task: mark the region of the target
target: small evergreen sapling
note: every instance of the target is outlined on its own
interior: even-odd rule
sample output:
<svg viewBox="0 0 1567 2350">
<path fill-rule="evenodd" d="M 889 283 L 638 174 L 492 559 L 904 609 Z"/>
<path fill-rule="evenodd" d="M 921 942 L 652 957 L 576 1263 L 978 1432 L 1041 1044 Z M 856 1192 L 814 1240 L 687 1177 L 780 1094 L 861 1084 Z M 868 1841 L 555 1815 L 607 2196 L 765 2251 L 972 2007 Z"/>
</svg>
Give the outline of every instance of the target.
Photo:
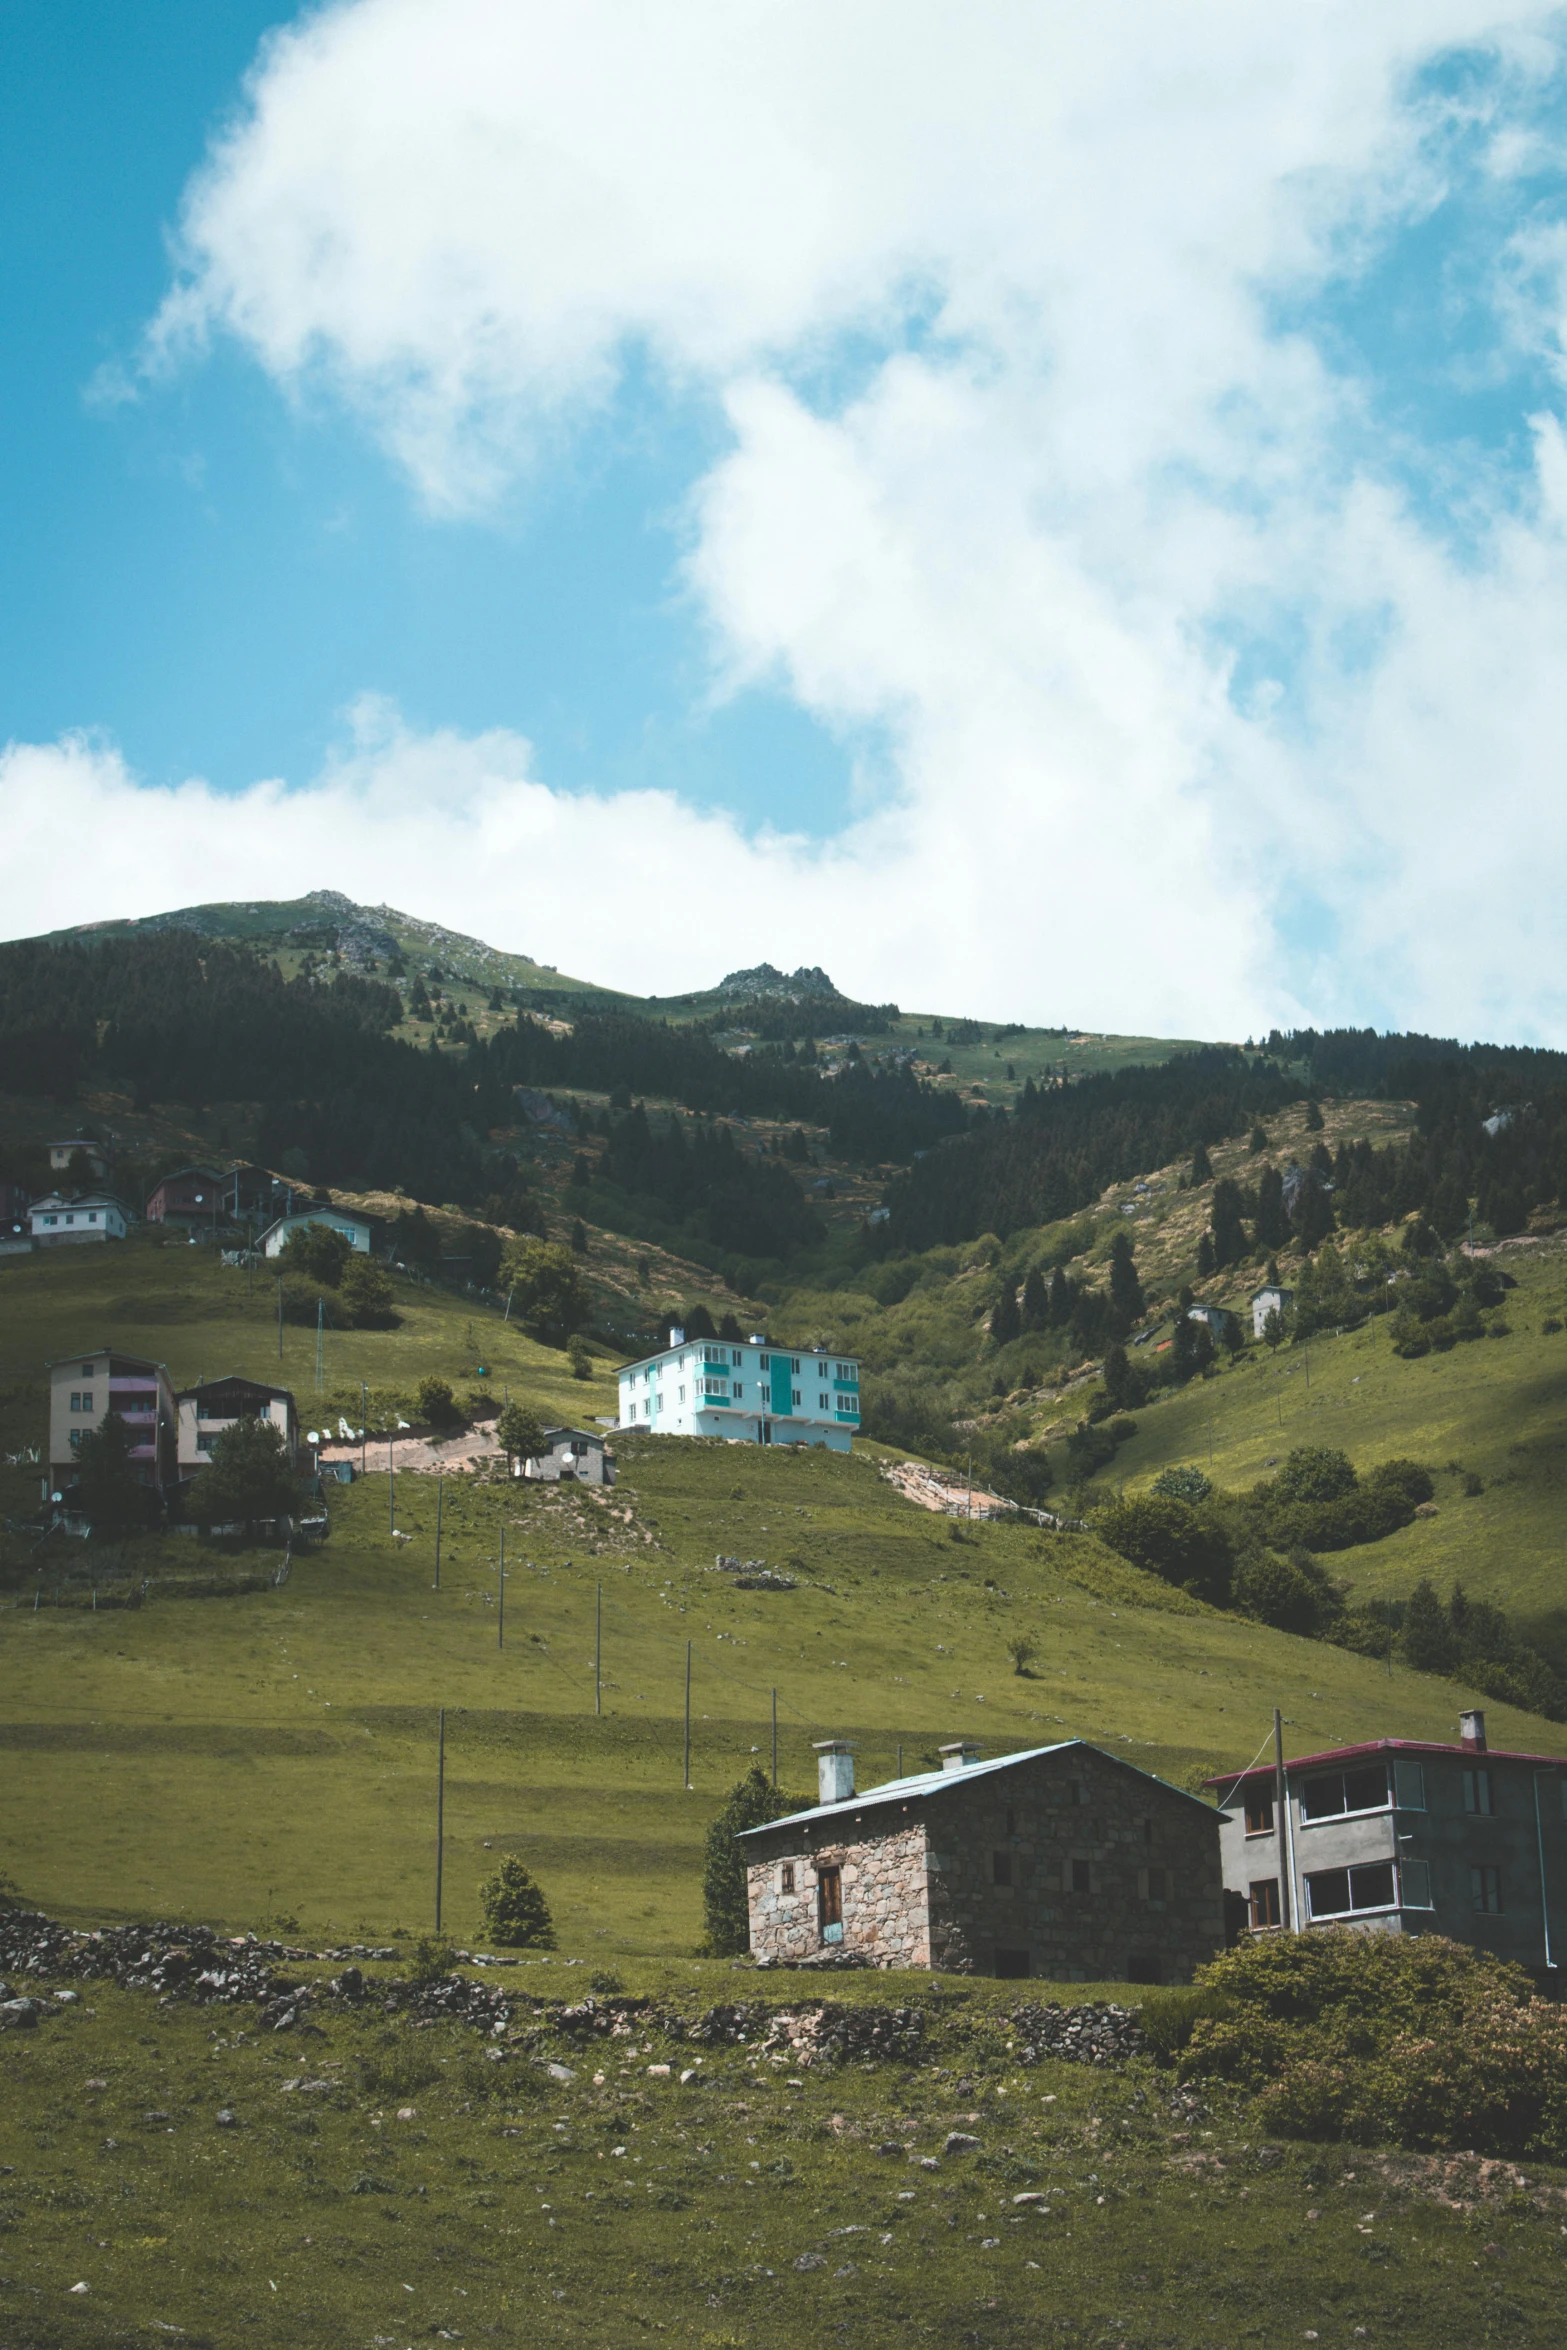
<svg viewBox="0 0 1567 2350">
<path fill-rule="evenodd" d="M 707 1833 L 702 1887 L 706 1930 L 704 1949 L 709 1956 L 743 1955 L 749 1948 L 749 1918 L 745 1848 L 737 1841 L 741 1832 L 804 1807 L 797 1799 L 779 1793 L 759 1766 L 753 1764 L 734 1788 Z"/>
<path fill-rule="evenodd" d="M 504 1856 L 494 1874 L 480 1883 L 479 1894 L 485 1930 L 489 1938 L 507 1947 L 547 1949 L 556 1948 L 556 1936 L 545 1895 L 523 1863 L 513 1854 Z"/>
</svg>

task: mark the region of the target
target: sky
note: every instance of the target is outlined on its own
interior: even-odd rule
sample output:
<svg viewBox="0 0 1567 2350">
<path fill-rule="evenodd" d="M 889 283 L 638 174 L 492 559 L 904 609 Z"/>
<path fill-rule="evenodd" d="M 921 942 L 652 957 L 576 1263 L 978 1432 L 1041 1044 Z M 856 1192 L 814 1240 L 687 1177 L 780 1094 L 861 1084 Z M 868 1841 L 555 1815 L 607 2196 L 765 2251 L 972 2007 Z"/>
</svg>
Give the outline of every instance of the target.
<svg viewBox="0 0 1567 2350">
<path fill-rule="evenodd" d="M 451 924 L 588 978 L 667 993 L 755 962 L 823 964 L 849 992 L 914 1008 L 1183 1036 L 1348 1022 L 1567 1045 L 1561 906 L 1567 871 L 1567 16 L 1458 0 L 1209 0 L 786 0 L 349 0 L 296 13 L 239 0 L 0 3 L 0 934 L 325 886 Z"/>
</svg>

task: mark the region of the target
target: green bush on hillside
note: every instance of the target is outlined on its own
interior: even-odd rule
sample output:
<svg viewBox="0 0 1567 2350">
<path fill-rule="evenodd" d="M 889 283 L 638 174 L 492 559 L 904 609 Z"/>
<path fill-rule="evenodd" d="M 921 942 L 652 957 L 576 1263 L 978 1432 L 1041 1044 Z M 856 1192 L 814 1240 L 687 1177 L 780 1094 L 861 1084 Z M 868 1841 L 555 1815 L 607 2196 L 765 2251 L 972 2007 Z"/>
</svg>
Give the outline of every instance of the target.
<svg viewBox="0 0 1567 2350">
<path fill-rule="evenodd" d="M 1230 1540 L 1221 1523 L 1186 1502 L 1165 1494 L 1131 1497 L 1095 1512 L 1091 1527 L 1109 1547 L 1134 1565 L 1217 1605 L 1229 1599 L 1233 1562 Z"/>
<path fill-rule="evenodd" d="M 1471 2148 L 1498 2155 L 1567 2159 L 1567 2012 L 1534 1996 L 1523 1970 L 1436 1935 L 1387 1935 L 1321 1928 L 1253 1937 L 1198 1971 L 1193 1988 L 1211 2011 L 1195 2015 L 1179 2068 L 1184 2080 L 1226 2080 L 1257 2096 L 1263 2127 L 1291 2136 L 1438 2149 Z"/>
<path fill-rule="evenodd" d="M 216 1437 L 210 1463 L 193 1481 L 186 1503 L 187 1516 L 199 1526 L 242 1522 L 248 1529 L 257 1522 L 292 1515 L 299 1508 L 299 1489 L 291 1468 L 284 1434 L 271 1421 L 249 1416 L 236 1420 Z"/>
<path fill-rule="evenodd" d="M 486 1936 L 504 1946 L 553 1949 L 557 1943 L 547 1900 L 529 1871 L 515 1855 L 504 1856 L 494 1874 L 480 1883 L 479 1894 Z"/>
<path fill-rule="evenodd" d="M 357 1328 L 385 1330 L 397 1327 L 399 1319 L 394 1306 L 395 1293 L 389 1274 L 368 1256 L 356 1253 L 345 1268 L 339 1287 L 339 1300 Z"/>
<path fill-rule="evenodd" d="M 326 1224 L 308 1224 L 297 1227 L 288 1234 L 278 1262 L 285 1275 L 297 1275 L 310 1282 L 336 1289 L 354 1251 L 346 1235 L 334 1227 Z"/>
<path fill-rule="evenodd" d="M 450 1427 L 457 1424 L 461 1417 L 450 1383 L 438 1376 L 430 1375 L 420 1380 L 417 1392 L 418 1417 L 432 1427 Z"/>
</svg>

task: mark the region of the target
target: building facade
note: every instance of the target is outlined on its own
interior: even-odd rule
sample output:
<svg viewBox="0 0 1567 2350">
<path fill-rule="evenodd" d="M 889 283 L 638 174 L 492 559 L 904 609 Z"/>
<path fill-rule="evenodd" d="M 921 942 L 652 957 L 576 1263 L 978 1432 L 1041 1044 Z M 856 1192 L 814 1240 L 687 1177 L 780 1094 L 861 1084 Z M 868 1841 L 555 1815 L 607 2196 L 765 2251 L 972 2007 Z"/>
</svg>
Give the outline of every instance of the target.
<svg viewBox="0 0 1567 2350">
<path fill-rule="evenodd" d="M 51 1491 L 63 1492 L 76 1477 L 76 1455 L 83 1435 L 100 1427 L 112 1410 L 123 1418 L 132 1436 L 131 1462 L 141 1483 L 160 1491 L 174 1480 L 176 1457 L 176 1411 L 171 1381 L 164 1365 L 107 1350 L 96 1350 L 50 1363 L 49 1455 Z"/>
<path fill-rule="evenodd" d="M 288 1214 L 274 1220 L 261 1234 L 259 1244 L 262 1253 L 270 1259 L 281 1255 L 291 1233 L 314 1225 L 324 1226 L 339 1232 L 346 1238 L 354 1251 L 368 1254 L 371 1248 L 372 1226 L 367 1218 L 333 1207 L 321 1207 Z"/>
<path fill-rule="evenodd" d="M 1275 1769 L 1261 1766 L 1236 1780 L 1208 1781 L 1226 1808 L 1221 1844 L 1226 1894 L 1242 1932 L 1343 1924 L 1378 1932 L 1439 1933 L 1538 1970 L 1560 1966 L 1567 1941 L 1567 1759 L 1488 1749 L 1483 1712 L 1464 1714 L 1458 1744 L 1389 1739 L 1312 1754 L 1286 1763 L 1282 1824 Z"/>
<path fill-rule="evenodd" d="M 241 1418 L 267 1419 L 285 1439 L 290 1467 L 297 1466 L 298 1422 L 294 1395 L 288 1390 L 234 1376 L 203 1382 L 176 1395 L 178 1475 L 184 1481 L 208 1464 L 219 1436 Z"/>
<path fill-rule="evenodd" d="M 757 1443 L 811 1443 L 847 1451 L 860 1421 L 859 1359 L 814 1349 L 794 1353 L 757 1334 L 744 1343 L 717 1339 L 688 1341 L 673 1330 L 669 1349 L 622 1368 L 619 1374 L 620 1427 L 676 1435 L 712 1436 Z"/>
<path fill-rule="evenodd" d="M 94 1177 L 101 1179 L 109 1172 L 109 1154 L 102 1142 L 90 1137 L 78 1137 L 51 1142 L 48 1147 L 51 1172 L 69 1173 L 74 1158 L 82 1158 Z"/>
<path fill-rule="evenodd" d="M 1275 1284 L 1266 1284 L 1251 1297 L 1250 1306 L 1254 1338 L 1261 1340 L 1265 1335 L 1268 1315 L 1276 1312 L 1282 1319 L 1293 1303 L 1294 1290 Z"/>
<path fill-rule="evenodd" d="M 229 1218 L 222 1178 L 213 1170 L 190 1166 L 163 1177 L 146 1201 L 145 1216 L 149 1224 L 215 1229 Z"/>
<path fill-rule="evenodd" d="M 124 1204 L 108 1193 L 92 1193 L 75 1198 L 53 1192 L 32 1203 L 29 1213 L 32 1240 L 37 1248 L 125 1239 L 131 1218 Z"/>
<path fill-rule="evenodd" d="M 517 1461 L 514 1473 L 535 1482 L 580 1482 L 609 1486 L 615 1484 L 616 1462 L 602 1435 L 567 1427 L 546 1429 L 544 1451 Z"/>
<path fill-rule="evenodd" d="M 1179 1983 L 1222 1947 L 1224 1936 L 1218 1812 L 1208 1804 L 1081 1740 L 986 1761 L 965 1741 L 942 1748 L 942 1768 L 854 1793 L 852 1748 L 839 1741 L 819 1746 L 822 1801 L 814 1808 L 745 1832 L 751 1949 L 758 1958 L 797 1964 L 838 1947 L 880 1966 L 920 1967 L 1010 1977 Z"/>
</svg>

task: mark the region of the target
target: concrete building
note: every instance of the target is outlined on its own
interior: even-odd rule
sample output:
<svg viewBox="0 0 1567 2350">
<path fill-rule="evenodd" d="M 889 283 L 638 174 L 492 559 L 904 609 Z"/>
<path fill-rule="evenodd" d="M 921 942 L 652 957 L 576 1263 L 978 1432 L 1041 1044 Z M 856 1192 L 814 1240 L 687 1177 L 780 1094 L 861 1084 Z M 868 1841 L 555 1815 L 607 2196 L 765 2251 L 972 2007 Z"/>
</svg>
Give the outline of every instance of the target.
<svg viewBox="0 0 1567 2350">
<path fill-rule="evenodd" d="M 716 1339 L 687 1342 L 677 1328 L 666 1351 L 621 1368 L 619 1375 L 619 1426 L 675 1435 L 714 1436 L 759 1443 L 811 1443 L 847 1451 L 860 1419 L 858 1358 L 812 1349 L 796 1354 L 756 1333 L 745 1344 Z"/>
<path fill-rule="evenodd" d="M 211 1230 L 229 1219 L 222 1178 L 212 1169 L 188 1166 L 163 1177 L 150 1195 L 144 1208 L 147 1223 Z"/>
<path fill-rule="evenodd" d="M 32 1239 L 38 1248 L 125 1239 L 131 1218 L 130 1212 L 120 1200 L 105 1192 L 68 1197 L 56 1191 L 32 1203 L 29 1212 Z"/>
<path fill-rule="evenodd" d="M 1243 1932 L 1339 1923 L 1379 1932 L 1440 1933 L 1536 1969 L 1559 1965 L 1567 1938 L 1567 1758 L 1488 1749 L 1483 1712 L 1464 1713 L 1456 1745 L 1390 1738 L 1316 1753 L 1286 1762 L 1282 1847 L 1274 1766 L 1264 1765 L 1231 1779 L 1208 1781 L 1226 1808 L 1221 1843 L 1226 1897 Z"/>
<path fill-rule="evenodd" d="M 608 1486 L 615 1484 L 616 1462 L 602 1435 L 566 1427 L 545 1430 L 545 1451 L 517 1462 L 513 1473 L 531 1480 L 547 1482 L 573 1481 Z"/>
<path fill-rule="evenodd" d="M 48 1146 L 51 1173 L 69 1173 L 73 1159 L 79 1154 L 84 1158 L 93 1176 L 101 1180 L 108 1174 L 111 1155 L 102 1143 L 91 1137 L 78 1137 L 52 1142 Z"/>
<path fill-rule="evenodd" d="M 799 1963 L 838 1947 L 882 1966 L 915 1966 L 1000 1976 L 1181 1982 L 1222 1947 L 1224 1932 L 1218 1812 L 1204 1801 L 1076 1739 L 987 1761 L 965 1740 L 941 1748 L 942 1767 L 855 1793 L 853 1749 L 841 1740 L 819 1743 L 820 1804 L 745 1832 L 751 1950 L 758 1958 Z"/>
<path fill-rule="evenodd" d="M 176 1459 L 176 1410 L 171 1382 L 164 1365 L 101 1348 L 50 1363 L 49 1463 L 51 1491 L 62 1491 L 75 1479 L 77 1451 L 83 1434 L 100 1427 L 111 1410 L 120 1413 L 132 1435 L 131 1461 L 141 1482 L 160 1491 L 173 1481 Z"/>
<path fill-rule="evenodd" d="M 1187 1309 L 1187 1319 L 1202 1324 L 1208 1329 L 1211 1339 L 1216 1347 L 1223 1343 L 1234 1318 L 1227 1309 L 1207 1304 L 1195 1304 Z"/>
<path fill-rule="evenodd" d="M 314 1225 L 325 1226 L 342 1233 L 356 1252 L 369 1254 L 371 1248 L 372 1226 L 369 1219 L 349 1211 L 329 1206 L 299 1210 L 277 1218 L 261 1233 L 258 1244 L 263 1254 L 271 1259 L 281 1255 L 291 1232 Z"/>
<path fill-rule="evenodd" d="M 1250 1302 L 1254 1339 L 1263 1339 L 1268 1315 L 1276 1311 L 1282 1319 L 1293 1303 L 1294 1291 L 1275 1284 L 1266 1284 L 1252 1296 Z"/>
<path fill-rule="evenodd" d="M 182 1480 L 195 1475 L 209 1461 L 218 1437 L 242 1418 L 268 1419 L 284 1437 L 291 1467 L 297 1463 L 299 1429 L 293 1392 L 233 1375 L 180 1391 L 176 1397 L 178 1474 Z"/>
</svg>

